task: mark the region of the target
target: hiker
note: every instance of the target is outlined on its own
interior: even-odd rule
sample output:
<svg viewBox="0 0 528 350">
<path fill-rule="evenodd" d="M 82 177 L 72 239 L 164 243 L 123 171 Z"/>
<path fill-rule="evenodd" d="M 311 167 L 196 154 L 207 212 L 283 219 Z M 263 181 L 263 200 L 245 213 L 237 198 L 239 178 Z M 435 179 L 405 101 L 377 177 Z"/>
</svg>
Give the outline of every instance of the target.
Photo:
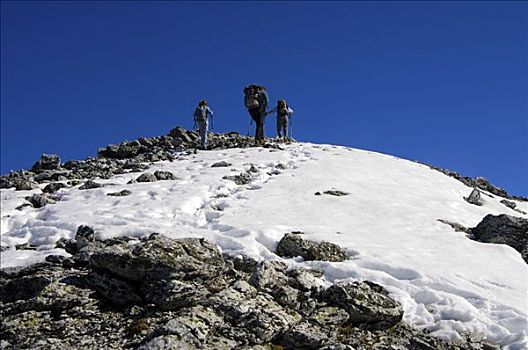
<svg viewBox="0 0 528 350">
<path fill-rule="evenodd" d="M 288 106 L 286 100 L 282 99 L 277 101 L 277 106 L 268 112 L 266 113 L 269 114 L 276 112 L 277 118 L 277 133 L 279 140 L 282 139 L 287 142 L 288 138 L 288 134 L 289 120 L 294 112 L 293 109 Z"/>
<path fill-rule="evenodd" d="M 200 137 L 200 145 L 201 149 L 206 149 L 208 140 L 207 141 L 208 131 L 209 117 L 213 118 L 213 111 L 209 108 L 206 100 L 201 100 L 198 105 L 198 106 L 195 110 L 194 114 L 195 128 L 197 123 L 198 125 Z"/>
<path fill-rule="evenodd" d="M 265 139 L 264 134 L 264 125 L 266 114 L 266 109 L 269 103 L 269 97 L 264 87 L 255 85 L 251 85 L 244 88 L 244 92 L 245 96 L 244 101 L 246 107 L 251 117 L 255 122 L 256 125 L 255 140 L 256 145 L 260 145 L 264 144 Z"/>
</svg>

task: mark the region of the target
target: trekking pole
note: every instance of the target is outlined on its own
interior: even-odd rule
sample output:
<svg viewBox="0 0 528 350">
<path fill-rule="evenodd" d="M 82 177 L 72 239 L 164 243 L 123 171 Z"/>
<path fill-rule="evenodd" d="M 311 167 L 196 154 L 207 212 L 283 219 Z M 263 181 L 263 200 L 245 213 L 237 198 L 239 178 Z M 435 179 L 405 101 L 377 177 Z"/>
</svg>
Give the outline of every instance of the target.
<svg viewBox="0 0 528 350">
<path fill-rule="evenodd" d="M 247 136 L 249 137 L 252 124 L 253 120 L 251 117 L 250 122 L 250 124 L 248 128 Z"/>
</svg>

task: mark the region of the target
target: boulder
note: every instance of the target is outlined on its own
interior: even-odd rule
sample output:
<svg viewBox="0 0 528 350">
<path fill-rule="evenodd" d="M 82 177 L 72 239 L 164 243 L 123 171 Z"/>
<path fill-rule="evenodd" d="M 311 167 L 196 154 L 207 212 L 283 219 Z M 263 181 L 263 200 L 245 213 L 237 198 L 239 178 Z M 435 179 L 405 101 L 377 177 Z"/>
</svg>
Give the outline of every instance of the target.
<svg viewBox="0 0 528 350">
<path fill-rule="evenodd" d="M 347 312 L 349 317 L 348 323 L 374 329 L 386 329 L 396 324 L 402 320 L 403 314 L 403 309 L 399 302 L 389 297 L 388 292 L 382 287 L 374 283 L 366 281 L 367 282 L 338 283 L 333 285 L 323 292 L 323 300 L 334 306 L 342 308 Z"/>
<path fill-rule="evenodd" d="M 154 182 L 158 180 L 156 176 L 154 174 L 147 172 L 142 174 L 135 180 L 138 182 Z"/>
<path fill-rule="evenodd" d="M 54 193 L 63 188 L 67 188 L 68 187 L 66 184 L 59 182 L 54 182 L 45 186 L 43 190 L 44 193 L 50 193 L 48 194 Z"/>
<path fill-rule="evenodd" d="M 489 214 L 475 227 L 470 229 L 470 232 L 473 238 L 478 241 L 488 243 L 507 244 L 516 250 L 520 253 L 524 261 L 528 263 L 528 220 L 523 218 L 502 214 L 497 216 Z"/>
<path fill-rule="evenodd" d="M 48 204 L 52 204 L 56 202 L 55 201 L 44 194 L 43 195 L 37 194 L 32 194 L 34 195 L 25 197 L 26 200 L 31 203 L 31 205 L 35 208 L 39 208 L 43 207 Z"/>
<path fill-rule="evenodd" d="M 162 171 L 158 170 L 154 172 L 154 176 L 155 176 L 157 180 L 175 180 L 176 178 L 174 174 L 172 172 L 168 171 Z"/>
<path fill-rule="evenodd" d="M 337 262 L 343 261 L 347 259 L 347 255 L 345 250 L 337 245 L 332 243 L 323 241 L 319 243 L 303 239 L 302 234 L 296 233 L 286 233 L 279 242 L 276 250 L 276 254 L 283 257 L 293 257 L 300 256 L 307 260 L 317 260 Z"/>
<path fill-rule="evenodd" d="M 480 191 L 476 188 L 474 188 L 468 197 L 464 197 L 464 200 L 471 204 L 481 206 L 482 204 Z"/>
</svg>

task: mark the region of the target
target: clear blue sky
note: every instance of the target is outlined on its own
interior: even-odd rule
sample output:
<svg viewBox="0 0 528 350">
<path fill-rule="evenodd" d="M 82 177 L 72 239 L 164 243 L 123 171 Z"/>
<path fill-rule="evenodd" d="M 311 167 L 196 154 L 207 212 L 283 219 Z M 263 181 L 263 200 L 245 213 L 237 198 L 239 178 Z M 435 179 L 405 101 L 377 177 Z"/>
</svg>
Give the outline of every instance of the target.
<svg viewBox="0 0 528 350">
<path fill-rule="evenodd" d="M 1 2 L 1 172 L 30 167 L 41 153 L 57 153 L 64 159 L 82 159 L 95 154 L 97 148 L 126 139 L 164 134 L 177 125 L 192 127 L 192 112 L 199 99 L 206 98 L 215 112 L 215 130 L 247 133 L 250 119 L 243 106 L 242 88 L 251 82 L 267 86 L 272 101 L 285 97 L 296 112 L 293 122 L 294 137 L 304 141 L 338 144 L 378 151 L 451 169 L 468 176 L 483 176 L 514 194 L 528 196 L 528 90 L 528 5 L 521 2 L 97 2 Z M 266 135 L 275 135 L 275 121 L 271 116 L 266 125 Z"/>
</svg>

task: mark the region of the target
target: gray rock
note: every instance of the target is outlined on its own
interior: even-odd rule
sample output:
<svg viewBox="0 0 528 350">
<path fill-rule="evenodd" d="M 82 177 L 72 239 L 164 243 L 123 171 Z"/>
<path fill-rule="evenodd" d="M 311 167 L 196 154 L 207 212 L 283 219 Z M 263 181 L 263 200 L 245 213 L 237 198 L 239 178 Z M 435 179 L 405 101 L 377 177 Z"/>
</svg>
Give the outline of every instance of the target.
<svg viewBox="0 0 528 350">
<path fill-rule="evenodd" d="M 464 200 L 471 204 L 477 205 L 480 206 L 482 205 L 480 191 L 476 188 L 474 188 L 468 197 L 464 197 Z"/>
<path fill-rule="evenodd" d="M 251 175 L 247 173 L 241 173 L 238 175 L 224 176 L 223 179 L 225 179 L 233 181 L 238 185 L 245 185 L 251 183 Z"/>
<path fill-rule="evenodd" d="M 319 327 L 315 327 L 310 321 L 301 321 L 290 328 L 282 335 L 279 341 L 279 344 L 284 346 L 288 349 L 318 349 L 333 340 L 329 334 Z"/>
<path fill-rule="evenodd" d="M 517 204 L 515 202 L 511 201 L 504 199 L 506 200 L 501 200 L 500 202 L 509 208 L 519 213 L 526 215 L 526 212 L 523 211 L 517 208 Z"/>
<path fill-rule="evenodd" d="M 326 190 L 328 191 L 324 191 L 323 194 L 331 195 L 336 196 L 345 196 L 349 195 L 349 193 L 339 190 Z"/>
<path fill-rule="evenodd" d="M 45 186 L 43 190 L 44 193 L 54 193 L 63 188 L 67 188 L 68 186 L 63 183 L 59 182 L 54 182 Z"/>
<path fill-rule="evenodd" d="M 37 188 L 38 188 L 38 183 L 32 179 L 22 179 L 21 181 L 17 182 L 16 181 L 15 187 L 17 191 L 24 190 L 31 190 Z"/>
<path fill-rule="evenodd" d="M 103 297 L 115 305 L 119 306 L 123 306 L 140 303 L 142 299 L 129 284 L 124 281 L 105 274 L 94 271 L 91 271 L 87 277 L 87 283 Z"/>
<path fill-rule="evenodd" d="M 528 263 L 528 220 L 523 218 L 511 216 L 503 214 L 496 216 L 490 214 L 485 217 L 475 228 L 471 228 L 470 231 L 474 239 L 483 242 L 488 243 L 507 244 L 519 252 L 524 260 L 524 261 Z"/>
<path fill-rule="evenodd" d="M 374 329 L 385 329 L 394 325 L 401 321 L 403 314 L 403 310 L 400 303 L 389 297 L 388 294 L 384 288 L 372 282 L 355 282 L 353 283 L 339 283 L 333 285 L 323 292 L 323 299 L 331 305 L 343 308 L 348 313 L 349 317 L 348 322 L 353 325 L 360 325 Z"/>
<path fill-rule="evenodd" d="M 217 162 L 211 165 L 211 167 L 215 168 L 216 167 L 228 167 L 232 165 L 233 164 L 225 161 L 219 161 L 221 162 Z"/>
<path fill-rule="evenodd" d="M 77 230 L 75 237 L 75 239 L 77 247 L 77 251 L 80 250 L 95 241 L 95 233 L 93 229 L 91 227 L 83 225 L 80 225 Z"/>
<path fill-rule="evenodd" d="M 15 245 L 15 249 L 18 250 L 35 250 L 38 248 L 32 244 L 28 242 L 27 243 Z"/>
<path fill-rule="evenodd" d="M 94 252 L 89 262 L 93 266 L 108 271 L 114 275 L 129 280 L 142 282 L 148 279 L 152 280 L 174 278 L 185 280 L 202 281 L 206 284 L 212 282 L 213 278 L 222 273 L 225 264 L 221 254 L 213 244 L 203 239 L 185 239 L 173 240 L 158 236 L 151 236 L 151 238 L 134 247 L 124 246 L 113 246 L 108 249 Z"/>
<path fill-rule="evenodd" d="M 172 172 L 168 171 L 159 171 L 159 170 L 154 172 L 154 176 L 155 176 L 157 180 L 175 180 L 176 178 L 174 174 Z"/>
<path fill-rule="evenodd" d="M 238 281 L 233 286 L 223 290 L 204 301 L 203 305 L 213 308 L 225 318 L 233 327 L 221 329 L 219 331 L 221 335 L 230 339 L 251 344 L 262 344 L 269 342 L 283 330 L 289 327 L 302 317 L 299 314 L 286 311 L 267 294 L 258 293 L 256 289 L 244 281 Z"/>
<path fill-rule="evenodd" d="M 83 185 L 79 187 L 80 190 L 84 190 L 98 188 L 103 187 L 103 185 L 92 180 L 87 180 Z"/>
<path fill-rule="evenodd" d="M 148 281 L 142 284 L 141 289 L 144 296 L 147 301 L 156 305 L 162 310 L 166 311 L 171 310 L 178 310 L 184 307 L 188 307 L 196 305 L 211 293 L 201 284 L 190 282 L 183 282 L 176 279 L 162 279 L 160 280 Z"/>
<path fill-rule="evenodd" d="M 156 176 L 154 174 L 146 172 L 146 173 L 141 174 L 136 180 L 138 182 L 154 182 L 158 180 Z"/>
<path fill-rule="evenodd" d="M 25 197 L 26 200 L 31 203 L 31 205 L 35 208 L 41 208 L 48 204 L 52 204 L 56 202 L 46 195 L 34 194 L 31 196 Z"/>
<path fill-rule="evenodd" d="M 300 256 L 307 260 L 317 260 L 338 262 L 346 260 L 347 256 L 344 249 L 335 244 L 323 241 L 319 243 L 311 241 L 305 240 L 301 237 L 303 235 L 296 233 L 289 233 L 284 235 L 282 239 L 280 240 L 276 249 L 276 254 L 285 257 L 293 257 Z"/>
<path fill-rule="evenodd" d="M 467 233 L 470 231 L 466 227 L 460 224 L 449 221 L 448 220 L 438 219 L 439 222 L 446 224 L 450 226 L 457 232 L 463 232 Z"/>
<path fill-rule="evenodd" d="M 123 196 L 127 196 L 131 194 L 132 192 L 130 190 L 126 189 L 123 190 L 118 192 L 107 193 L 108 196 L 116 196 L 118 197 Z"/>
<path fill-rule="evenodd" d="M 42 154 L 40 160 L 35 163 L 32 167 L 32 171 L 37 172 L 37 173 L 46 170 L 56 170 L 60 168 L 60 159 L 58 155 L 52 154 Z"/>
<path fill-rule="evenodd" d="M 264 261 L 259 264 L 255 272 L 251 276 L 249 280 L 250 284 L 259 290 L 270 290 L 277 286 L 281 286 L 287 283 L 288 279 L 285 273 L 287 265 L 281 262 L 277 261 Z"/>
</svg>

